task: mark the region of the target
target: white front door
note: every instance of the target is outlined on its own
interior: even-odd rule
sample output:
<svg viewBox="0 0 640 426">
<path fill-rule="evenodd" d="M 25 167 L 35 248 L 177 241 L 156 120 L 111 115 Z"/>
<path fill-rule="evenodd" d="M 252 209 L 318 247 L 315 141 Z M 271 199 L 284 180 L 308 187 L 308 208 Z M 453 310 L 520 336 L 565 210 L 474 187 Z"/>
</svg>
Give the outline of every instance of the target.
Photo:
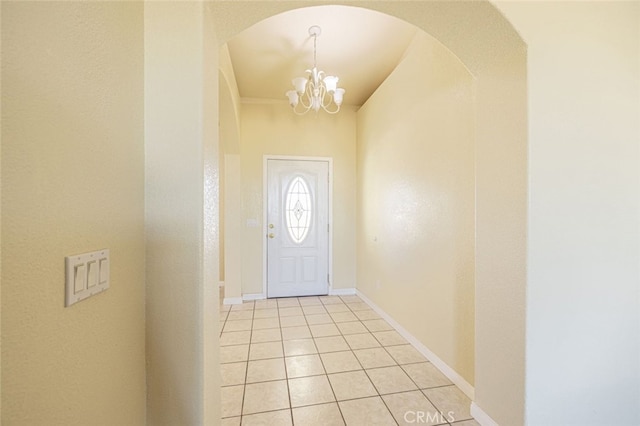
<svg viewBox="0 0 640 426">
<path fill-rule="evenodd" d="M 329 162 L 317 160 L 295 160 L 267 159 L 267 297 L 326 295 L 329 289 L 328 261 L 329 239 Z"/>
</svg>

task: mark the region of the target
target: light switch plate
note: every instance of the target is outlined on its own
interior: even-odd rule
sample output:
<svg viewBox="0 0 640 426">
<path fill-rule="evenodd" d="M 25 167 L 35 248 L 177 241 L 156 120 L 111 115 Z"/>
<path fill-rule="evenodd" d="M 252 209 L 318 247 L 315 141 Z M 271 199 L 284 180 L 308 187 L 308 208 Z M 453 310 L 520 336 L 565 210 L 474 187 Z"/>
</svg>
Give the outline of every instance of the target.
<svg viewBox="0 0 640 426">
<path fill-rule="evenodd" d="M 104 291 L 109 288 L 109 268 L 110 262 L 108 249 L 104 249 L 93 252 L 65 257 L 65 273 L 66 277 L 65 292 L 65 306 L 70 306 L 82 300 Z"/>
</svg>

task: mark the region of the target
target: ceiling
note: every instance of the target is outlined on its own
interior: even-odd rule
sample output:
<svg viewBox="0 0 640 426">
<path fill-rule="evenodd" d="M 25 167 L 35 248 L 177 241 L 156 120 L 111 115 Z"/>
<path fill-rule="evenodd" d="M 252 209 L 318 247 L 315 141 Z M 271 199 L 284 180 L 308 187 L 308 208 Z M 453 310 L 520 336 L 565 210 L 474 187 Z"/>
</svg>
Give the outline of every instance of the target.
<svg viewBox="0 0 640 426">
<path fill-rule="evenodd" d="M 416 27 L 394 17 L 366 9 L 346 6 L 317 6 L 294 10 L 271 17 L 256 24 L 229 40 L 228 46 L 241 98 L 286 100 L 285 92 L 292 88 L 291 81 L 293 77 L 306 76 L 305 71 L 313 66 L 313 38 L 309 34 L 309 27 L 316 25 L 321 27 L 322 33 L 317 40 L 317 64 L 319 69 L 340 78 L 339 87 L 346 89 L 344 104 L 361 106 L 399 63 L 404 53 L 417 31 Z"/>
</svg>

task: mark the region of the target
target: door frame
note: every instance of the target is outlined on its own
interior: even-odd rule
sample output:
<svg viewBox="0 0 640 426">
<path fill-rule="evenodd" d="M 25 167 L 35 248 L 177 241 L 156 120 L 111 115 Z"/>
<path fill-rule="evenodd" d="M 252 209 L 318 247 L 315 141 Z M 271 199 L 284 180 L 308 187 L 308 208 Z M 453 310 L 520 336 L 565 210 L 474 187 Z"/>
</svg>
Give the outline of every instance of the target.
<svg viewBox="0 0 640 426">
<path fill-rule="evenodd" d="M 328 253 L 327 253 L 329 281 L 328 286 L 328 294 L 332 294 L 333 280 L 333 184 L 333 157 L 297 156 L 272 155 L 263 155 L 263 194 L 262 241 L 263 239 L 262 250 L 263 269 L 262 274 L 263 278 L 262 297 L 266 299 L 267 295 L 267 282 L 268 278 L 267 271 L 267 257 L 268 251 L 267 247 L 268 221 L 268 160 L 274 160 L 305 161 L 322 161 L 328 163 L 328 221 L 329 225 L 328 246 Z"/>
</svg>

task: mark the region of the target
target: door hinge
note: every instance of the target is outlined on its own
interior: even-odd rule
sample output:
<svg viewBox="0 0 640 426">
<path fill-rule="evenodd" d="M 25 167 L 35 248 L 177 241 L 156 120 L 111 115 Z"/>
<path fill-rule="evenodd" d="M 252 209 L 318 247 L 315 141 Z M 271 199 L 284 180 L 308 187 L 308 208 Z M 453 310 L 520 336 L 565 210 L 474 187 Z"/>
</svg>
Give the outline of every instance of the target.
<svg viewBox="0 0 640 426">
<path fill-rule="evenodd" d="M 328 227 L 331 225 L 327 224 L 327 232 L 330 232 L 330 228 Z"/>
<path fill-rule="evenodd" d="M 327 274 L 327 283 L 330 284 L 329 274 Z"/>
</svg>

